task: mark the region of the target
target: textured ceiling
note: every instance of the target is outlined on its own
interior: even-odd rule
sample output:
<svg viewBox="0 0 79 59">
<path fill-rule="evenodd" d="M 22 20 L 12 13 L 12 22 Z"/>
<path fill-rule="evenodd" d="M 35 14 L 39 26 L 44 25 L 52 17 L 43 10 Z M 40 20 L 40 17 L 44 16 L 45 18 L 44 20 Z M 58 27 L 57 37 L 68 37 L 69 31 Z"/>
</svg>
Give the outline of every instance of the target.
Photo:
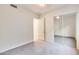
<svg viewBox="0 0 79 59">
<path fill-rule="evenodd" d="M 21 8 L 27 9 L 35 13 L 39 14 L 43 14 L 50 11 L 55 10 L 59 8 L 66 6 L 62 4 L 46 4 L 46 6 L 45 7 L 41 7 L 36 4 L 20 4 L 19 6 L 23 7 Z"/>
<path fill-rule="evenodd" d="M 61 8 L 68 6 L 79 6 L 79 4 L 46 4 L 46 6 L 45 7 L 41 7 L 37 4 L 20 4 L 17 6 L 19 6 L 25 9 L 25 10 L 29 10 L 32 11 L 32 12 L 40 15 L 41 14 L 47 13 L 51 11 L 58 10 Z"/>
</svg>

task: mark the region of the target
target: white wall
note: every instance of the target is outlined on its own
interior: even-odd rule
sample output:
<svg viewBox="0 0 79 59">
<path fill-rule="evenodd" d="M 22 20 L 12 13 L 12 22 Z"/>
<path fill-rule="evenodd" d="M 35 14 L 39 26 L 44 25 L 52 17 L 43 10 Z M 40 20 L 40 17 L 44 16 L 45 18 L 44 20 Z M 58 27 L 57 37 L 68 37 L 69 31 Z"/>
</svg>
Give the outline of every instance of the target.
<svg viewBox="0 0 79 59">
<path fill-rule="evenodd" d="M 14 48 L 18 46 L 21 46 L 22 45 L 33 41 L 33 17 L 37 16 L 29 11 L 21 9 L 20 7 L 16 9 L 17 8 L 14 8 L 9 5 L 0 5 L 0 52 L 2 52 L 6 50 Z"/>
<path fill-rule="evenodd" d="M 67 14 L 67 15 L 63 15 L 61 16 L 62 18 L 59 19 L 54 19 L 54 33 L 55 35 L 59 35 L 59 36 L 65 36 L 65 37 L 75 37 L 75 32 L 77 31 L 75 29 L 76 29 L 76 23 L 75 23 L 76 22 L 76 15 L 75 14 Z M 57 22 L 56 20 L 60 20 Z M 59 16 L 60 16 L 60 15 Z"/>
<path fill-rule="evenodd" d="M 44 18 L 45 16 L 46 22 L 46 40 L 51 42 L 51 41 L 55 42 L 53 41 L 54 39 L 54 22 L 53 24 L 54 20 L 54 16 L 63 15 L 65 15 L 71 13 L 75 13 L 79 10 L 79 6 L 77 5 L 70 5 L 72 6 L 68 6 L 61 8 L 58 9 L 50 12 L 43 15 Z"/>
</svg>

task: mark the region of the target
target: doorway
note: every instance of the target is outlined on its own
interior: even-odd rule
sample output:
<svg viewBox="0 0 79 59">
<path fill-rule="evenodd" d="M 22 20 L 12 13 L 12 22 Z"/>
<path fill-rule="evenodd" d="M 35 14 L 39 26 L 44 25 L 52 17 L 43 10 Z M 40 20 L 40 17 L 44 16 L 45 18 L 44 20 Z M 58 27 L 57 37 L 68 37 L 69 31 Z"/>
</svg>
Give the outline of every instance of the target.
<svg viewBox="0 0 79 59">
<path fill-rule="evenodd" d="M 33 21 L 33 41 L 40 41 L 44 40 L 44 19 L 40 18 L 34 18 Z"/>
</svg>

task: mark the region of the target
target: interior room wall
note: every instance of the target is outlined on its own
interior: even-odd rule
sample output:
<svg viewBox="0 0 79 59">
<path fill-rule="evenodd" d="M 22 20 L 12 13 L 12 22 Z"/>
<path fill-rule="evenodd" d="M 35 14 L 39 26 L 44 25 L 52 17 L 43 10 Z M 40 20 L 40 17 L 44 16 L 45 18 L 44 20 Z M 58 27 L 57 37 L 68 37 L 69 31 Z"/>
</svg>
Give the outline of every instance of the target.
<svg viewBox="0 0 79 59">
<path fill-rule="evenodd" d="M 7 4 L 3 5 L 0 5 L 0 52 L 3 52 L 10 49 L 23 45 L 33 41 L 33 17 L 37 17 L 36 16 L 35 14 L 30 12 L 30 11 L 25 10 L 19 7 L 18 8 L 14 8 L 9 5 L 5 5 Z"/>
<path fill-rule="evenodd" d="M 55 17 L 54 22 L 54 35 L 62 36 L 67 37 L 74 37 L 75 39 L 75 35 L 76 29 L 75 31 L 76 27 L 76 24 L 75 26 L 76 23 L 75 24 L 76 21 L 76 15 L 74 14 L 69 14 L 65 15 L 62 15 L 60 19 L 56 19 Z M 60 20 L 58 22 L 55 20 Z M 59 16 L 60 16 L 60 15 L 59 14 Z"/>
</svg>

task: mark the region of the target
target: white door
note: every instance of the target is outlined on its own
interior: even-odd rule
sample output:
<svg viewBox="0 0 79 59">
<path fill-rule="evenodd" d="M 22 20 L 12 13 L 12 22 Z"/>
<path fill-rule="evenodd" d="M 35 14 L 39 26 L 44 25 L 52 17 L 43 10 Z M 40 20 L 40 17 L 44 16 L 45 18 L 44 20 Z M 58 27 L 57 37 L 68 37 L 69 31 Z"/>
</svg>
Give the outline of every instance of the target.
<svg viewBox="0 0 79 59">
<path fill-rule="evenodd" d="M 34 18 L 33 21 L 33 29 L 34 37 L 34 41 L 44 40 L 44 20 L 42 19 Z"/>
</svg>

